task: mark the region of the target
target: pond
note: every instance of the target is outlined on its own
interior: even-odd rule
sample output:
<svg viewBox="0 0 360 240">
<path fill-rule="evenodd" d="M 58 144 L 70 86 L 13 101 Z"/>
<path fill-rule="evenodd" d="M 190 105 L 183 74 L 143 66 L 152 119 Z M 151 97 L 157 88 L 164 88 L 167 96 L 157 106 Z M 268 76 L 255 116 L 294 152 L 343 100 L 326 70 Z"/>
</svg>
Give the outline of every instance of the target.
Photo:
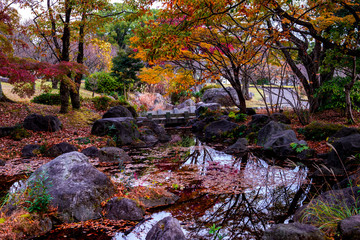
<svg viewBox="0 0 360 240">
<path fill-rule="evenodd" d="M 117 233 L 113 239 L 120 240 L 130 240 L 145 239 L 147 233 L 156 222 L 168 216 L 172 216 L 179 220 L 187 239 L 258 239 L 262 237 L 262 232 L 274 223 L 290 221 L 292 211 L 295 207 L 301 205 L 305 198 L 301 188 L 307 181 L 308 168 L 296 166 L 290 167 L 284 167 L 272 165 L 250 154 L 239 156 L 229 155 L 205 145 L 197 140 L 195 145 L 188 150 L 180 151 L 177 161 L 164 162 L 159 159 L 152 166 L 147 168 L 142 164 L 131 166 L 125 170 L 136 172 L 140 175 L 132 184 L 149 186 L 162 185 L 172 186 L 173 190 L 180 195 L 180 199 L 173 205 L 153 209 L 143 222 L 137 225 L 130 234 Z"/>
</svg>

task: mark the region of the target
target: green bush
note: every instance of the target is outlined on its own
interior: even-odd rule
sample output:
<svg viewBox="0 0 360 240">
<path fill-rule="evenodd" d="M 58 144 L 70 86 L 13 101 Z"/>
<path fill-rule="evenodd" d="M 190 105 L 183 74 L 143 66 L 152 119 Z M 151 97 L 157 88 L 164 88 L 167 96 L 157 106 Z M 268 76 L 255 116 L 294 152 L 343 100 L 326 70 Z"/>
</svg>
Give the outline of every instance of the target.
<svg viewBox="0 0 360 240">
<path fill-rule="evenodd" d="M 316 122 L 316 121 L 311 123 L 304 128 L 298 129 L 298 132 L 304 135 L 307 140 L 314 140 L 318 141 L 325 140 L 329 137 L 333 135 L 338 131 L 343 128 L 343 126 L 339 124 Z"/>
<path fill-rule="evenodd" d="M 214 88 L 220 88 L 222 87 L 216 84 L 207 84 L 209 85 L 205 85 L 200 91 L 201 97 L 203 95 L 206 90 Z"/>
<path fill-rule="evenodd" d="M 48 179 L 48 177 L 46 173 L 45 172 L 41 172 L 35 179 L 30 181 L 28 189 L 27 188 L 28 194 L 27 207 L 25 207 L 30 213 L 34 212 L 45 213 L 48 209 L 49 204 L 52 199 L 51 195 L 48 193 L 48 189 L 49 183 L 47 183 Z"/>
<path fill-rule="evenodd" d="M 320 107 L 320 110 L 332 109 L 336 109 L 345 110 L 346 106 L 344 86 L 351 81 L 349 77 L 335 77 L 328 81 L 324 82 L 320 88 L 317 91 L 315 96 L 319 96 L 322 97 L 322 103 Z M 350 94 L 351 98 L 352 106 L 354 110 L 359 111 L 360 109 L 360 82 L 356 81 L 352 89 Z"/>
<path fill-rule="evenodd" d="M 228 115 L 228 117 L 232 118 L 235 122 L 242 122 L 246 121 L 247 117 L 247 115 L 239 112 L 235 112 L 237 113 L 231 111 Z"/>
<path fill-rule="evenodd" d="M 85 88 L 91 91 L 95 90 L 95 92 L 99 93 L 103 93 L 110 94 L 116 90 L 117 88 L 118 90 L 119 85 L 115 78 L 108 73 L 104 72 L 98 72 L 91 74 L 85 81 Z"/>
<path fill-rule="evenodd" d="M 60 105 L 60 94 L 44 93 L 42 94 L 37 96 L 32 99 L 31 102 L 40 104 L 49 105 Z"/>
<path fill-rule="evenodd" d="M 22 127 L 17 127 L 12 133 L 11 131 L 10 138 L 16 141 L 20 141 L 24 139 L 25 138 L 31 137 L 32 134 L 28 131 Z"/>
<path fill-rule="evenodd" d="M 101 110 L 107 110 L 109 107 L 112 100 L 111 98 L 104 96 L 99 96 L 101 97 L 96 97 L 92 99 L 92 100 L 94 104 L 95 109 L 100 111 Z"/>
</svg>

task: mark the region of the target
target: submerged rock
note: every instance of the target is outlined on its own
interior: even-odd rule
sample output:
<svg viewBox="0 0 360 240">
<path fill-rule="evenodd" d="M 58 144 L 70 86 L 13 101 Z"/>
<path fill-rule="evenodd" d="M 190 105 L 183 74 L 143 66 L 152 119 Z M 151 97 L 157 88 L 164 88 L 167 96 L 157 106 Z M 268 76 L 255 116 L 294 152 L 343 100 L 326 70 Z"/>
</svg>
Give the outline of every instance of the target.
<svg viewBox="0 0 360 240">
<path fill-rule="evenodd" d="M 166 217 L 155 224 L 152 228 L 148 233 L 146 237 L 146 240 L 186 240 L 184 233 L 182 231 L 178 220 L 172 217 Z"/>
<path fill-rule="evenodd" d="M 262 240 L 324 240 L 325 238 L 324 236 L 319 229 L 313 226 L 308 224 L 295 223 L 292 223 L 288 224 L 277 224 L 266 230 L 263 235 Z"/>
</svg>

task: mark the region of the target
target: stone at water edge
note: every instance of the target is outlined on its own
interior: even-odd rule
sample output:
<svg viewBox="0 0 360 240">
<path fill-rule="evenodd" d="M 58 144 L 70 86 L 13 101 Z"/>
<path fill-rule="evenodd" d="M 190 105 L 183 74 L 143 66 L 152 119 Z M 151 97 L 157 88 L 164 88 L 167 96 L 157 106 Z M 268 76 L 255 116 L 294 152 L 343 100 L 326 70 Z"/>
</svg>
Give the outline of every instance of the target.
<svg viewBox="0 0 360 240">
<path fill-rule="evenodd" d="M 224 152 L 228 154 L 241 153 L 243 153 L 247 151 L 247 147 L 248 141 L 247 142 L 246 138 L 239 138 L 235 143 L 227 148 L 226 148 Z"/>
<path fill-rule="evenodd" d="M 325 238 L 324 236 L 319 229 L 313 226 L 308 224 L 295 223 L 292 223 L 288 224 L 277 224 L 266 230 L 263 235 L 262 240 L 324 240 Z"/>
<path fill-rule="evenodd" d="M 172 217 L 166 217 L 155 224 L 148 233 L 146 237 L 146 240 L 186 240 L 185 236 L 181 228 L 178 220 Z"/>
<path fill-rule="evenodd" d="M 360 215 L 355 215 L 350 217 L 349 217 L 339 222 L 338 225 L 337 231 L 339 234 L 341 239 L 347 239 L 356 240 L 360 240 Z"/>
<path fill-rule="evenodd" d="M 32 182 L 36 182 L 45 177 L 47 178 L 44 184 L 48 189 L 48 193 L 52 196 L 51 205 L 57 207 L 59 219 L 64 222 L 69 222 L 84 221 L 92 219 L 96 219 L 102 217 L 101 210 L 101 202 L 109 198 L 115 193 L 115 189 L 110 180 L 106 175 L 98 170 L 88 162 L 88 158 L 84 154 L 77 152 L 71 152 L 59 156 L 41 167 L 34 172 L 26 182 L 27 185 L 31 187 Z"/>
<path fill-rule="evenodd" d="M 225 120 L 218 120 L 220 121 L 213 122 L 206 126 L 205 131 L 205 137 L 206 141 L 212 141 L 212 140 L 221 138 L 227 136 L 223 136 L 223 134 L 227 134 L 230 133 L 239 127 L 239 125 L 235 123 Z"/>
<path fill-rule="evenodd" d="M 99 161 L 102 162 L 109 162 L 124 163 L 128 163 L 132 162 L 132 160 L 130 156 L 122 149 L 117 147 L 104 147 L 99 150 Z"/>
<path fill-rule="evenodd" d="M 105 217 L 111 220 L 124 220 L 139 221 L 143 219 L 144 217 L 145 211 L 137 205 L 137 203 L 133 200 L 126 198 L 118 199 L 120 198 L 115 197 L 108 201 L 105 206 L 104 209 L 106 213 L 105 212 Z"/>
</svg>

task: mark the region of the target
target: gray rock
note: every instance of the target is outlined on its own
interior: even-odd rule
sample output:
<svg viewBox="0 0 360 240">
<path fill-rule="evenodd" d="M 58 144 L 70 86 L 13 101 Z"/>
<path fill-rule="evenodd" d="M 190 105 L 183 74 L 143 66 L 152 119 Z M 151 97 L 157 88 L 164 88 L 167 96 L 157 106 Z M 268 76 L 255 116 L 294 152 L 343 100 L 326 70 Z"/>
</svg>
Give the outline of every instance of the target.
<svg viewBox="0 0 360 240">
<path fill-rule="evenodd" d="M 171 140 L 171 136 L 167 134 L 166 130 L 160 125 L 156 123 L 152 120 L 145 118 L 147 119 L 142 119 L 139 121 L 137 121 L 137 125 L 141 128 L 142 127 L 146 127 L 152 131 L 152 133 L 150 132 L 147 133 L 147 135 L 155 135 L 158 139 L 159 141 L 163 143 L 168 142 Z"/>
<path fill-rule="evenodd" d="M 4 160 L 0 160 L 0 166 L 5 166 L 6 162 Z"/>
<path fill-rule="evenodd" d="M 235 143 L 227 148 L 224 152 L 228 154 L 243 153 L 247 151 L 247 146 L 248 142 L 247 142 L 246 138 L 239 138 Z"/>
<path fill-rule="evenodd" d="M 72 151 L 77 151 L 77 148 L 69 143 L 63 142 L 62 143 L 56 144 L 51 147 L 46 151 L 46 155 L 50 157 L 56 157 L 61 155 L 65 153 L 74 152 Z"/>
<path fill-rule="evenodd" d="M 176 106 L 176 108 L 180 109 L 185 108 L 192 106 L 195 106 L 195 102 L 191 99 L 188 99 L 186 100 L 182 103 Z"/>
<path fill-rule="evenodd" d="M 21 152 L 21 156 L 25 158 L 29 158 L 34 157 L 38 155 L 39 154 L 35 153 L 40 151 L 40 145 L 34 144 L 28 144 L 30 145 L 26 145 L 22 148 Z"/>
<path fill-rule="evenodd" d="M 283 157 L 285 157 L 295 153 L 295 150 L 289 145 L 292 143 L 298 143 L 298 140 L 294 131 L 292 130 L 285 130 L 272 135 L 270 137 L 266 143 L 264 145 L 264 149 L 271 150 L 277 155 Z"/>
<path fill-rule="evenodd" d="M 86 148 L 81 151 L 81 153 L 82 153 L 87 156 L 90 157 L 98 157 L 99 155 L 99 151 L 97 147 L 93 146 Z"/>
<path fill-rule="evenodd" d="M 184 240 L 186 239 L 184 234 L 181 229 L 180 225 L 177 219 L 170 217 L 166 217 L 155 224 L 152 228 L 148 233 L 146 237 L 146 240 Z"/>
<path fill-rule="evenodd" d="M 252 116 L 252 120 L 248 123 L 248 125 L 252 130 L 256 132 L 257 131 L 263 127 L 272 120 L 271 119 L 269 116 L 262 114 L 256 114 Z"/>
<path fill-rule="evenodd" d="M 38 181 L 43 180 L 45 185 L 48 189 L 48 191 L 52 198 L 51 205 L 58 208 L 58 216 L 62 221 L 67 222 L 84 221 L 92 219 L 96 219 L 101 217 L 101 202 L 112 196 L 115 190 L 109 178 L 90 164 L 87 157 L 83 154 L 78 152 L 71 152 L 62 155 L 42 166 L 34 172 L 25 183 L 30 187 Z"/>
<path fill-rule="evenodd" d="M 48 115 L 44 116 L 37 114 L 32 114 L 28 116 L 24 119 L 23 127 L 26 129 L 34 131 L 45 131 L 52 132 L 59 131 L 61 128 L 61 123 L 59 119 L 55 116 Z"/>
<path fill-rule="evenodd" d="M 338 232 L 341 240 L 342 239 L 347 239 L 356 240 L 360 240 L 360 215 L 354 215 L 343 220 L 338 223 Z"/>
<path fill-rule="evenodd" d="M 134 119 L 127 117 L 120 118 L 107 118 L 98 120 L 94 123 L 92 127 L 91 134 L 99 136 L 103 136 L 108 135 L 114 137 L 117 145 L 125 145 L 130 144 L 140 137 L 140 134 L 138 130 Z"/>
<path fill-rule="evenodd" d="M 133 114 L 125 107 L 120 105 L 111 108 L 104 114 L 102 118 L 110 118 L 127 117 L 134 117 Z"/>
<path fill-rule="evenodd" d="M 213 141 L 211 140 L 222 138 L 224 134 L 227 134 L 232 132 L 240 126 L 232 122 L 225 120 L 218 120 L 220 121 L 213 122 L 208 125 L 205 129 L 205 139 L 208 141 Z"/>
<path fill-rule="evenodd" d="M 319 229 L 313 226 L 308 224 L 295 223 L 292 223 L 288 224 L 277 224 L 266 230 L 263 235 L 262 240 L 324 240 L 325 238 L 324 236 Z"/>
<path fill-rule="evenodd" d="M 223 106 L 233 106 L 235 105 L 230 96 L 223 88 L 210 88 L 212 89 L 207 89 L 204 93 L 202 97 L 202 101 L 205 103 L 217 103 Z M 239 104 L 239 101 L 238 96 L 234 88 L 231 87 L 227 87 L 226 90 L 230 92 L 231 95 L 234 99 L 237 104 Z"/>
<path fill-rule="evenodd" d="M 205 104 L 203 103 L 199 103 L 197 106 L 197 107 L 195 111 L 196 116 L 198 117 L 208 109 L 212 111 L 216 111 L 221 109 L 221 105 L 217 103 L 209 103 Z"/>
<path fill-rule="evenodd" d="M 278 123 L 274 121 L 269 121 L 265 126 L 260 129 L 258 133 L 257 144 L 260 146 L 264 146 L 274 134 L 278 134 L 278 133 L 283 131 L 287 129 L 287 128 L 284 124 Z M 255 114 L 253 117 L 256 116 Z M 265 114 L 264 116 L 266 116 Z M 265 121 L 265 118 L 264 119 Z"/>
<path fill-rule="evenodd" d="M 274 113 L 269 117 L 275 121 L 285 124 L 291 124 L 291 120 L 283 114 L 281 113 Z"/>
<path fill-rule="evenodd" d="M 108 201 L 105 206 L 104 209 L 106 213 L 105 212 L 105 217 L 111 220 L 125 220 L 138 221 L 142 220 L 145 213 L 143 209 L 137 206 L 137 203 L 133 200 L 126 198 L 118 199 L 120 198 L 115 197 Z"/>
<path fill-rule="evenodd" d="M 351 161 L 347 161 L 347 158 L 360 152 L 360 134 L 353 134 L 348 136 L 341 138 L 337 140 L 332 144 L 336 151 L 336 153 L 333 149 L 328 155 L 328 157 L 326 161 L 326 166 L 329 167 L 333 168 L 342 169 L 343 171 L 343 164 L 344 164 L 347 170 L 353 170 L 357 169 L 357 162 L 352 163 Z M 339 156 L 340 156 L 342 163 L 340 161 Z"/>
<path fill-rule="evenodd" d="M 104 147 L 99 150 L 99 161 L 102 162 L 108 162 L 125 163 L 129 163 L 133 160 L 129 156 L 123 149 L 116 147 Z"/>
</svg>

